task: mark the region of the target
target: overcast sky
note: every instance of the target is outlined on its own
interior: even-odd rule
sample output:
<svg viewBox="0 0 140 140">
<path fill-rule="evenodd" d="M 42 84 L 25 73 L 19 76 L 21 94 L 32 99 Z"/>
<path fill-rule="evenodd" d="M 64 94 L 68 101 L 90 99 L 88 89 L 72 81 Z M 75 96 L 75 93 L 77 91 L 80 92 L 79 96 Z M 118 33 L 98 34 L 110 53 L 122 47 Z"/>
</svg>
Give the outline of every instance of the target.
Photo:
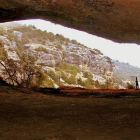
<svg viewBox="0 0 140 140">
<path fill-rule="evenodd" d="M 134 66 L 140 67 L 140 45 L 134 44 L 123 44 L 115 43 L 109 40 L 92 35 L 85 32 L 80 31 L 69 28 L 64 27 L 60 25 L 51 23 L 52 22 L 36 19 L 38 20 L 28 20 L 20 21 L 20 23 L 28 25 L 31 24 L 31 25 L 35 25 L 38 29 L 45 30 L 48 32 L 51 32 L 55 34 L 61 34 L 65 37 L 69 38 L 70 39 L 74 39 L 88 47 L 92 48 L 96 48 L 100 50 L 103 54 L 115 60 L 118 60 L 122 62 L 127 62 Z"/>
</svg>

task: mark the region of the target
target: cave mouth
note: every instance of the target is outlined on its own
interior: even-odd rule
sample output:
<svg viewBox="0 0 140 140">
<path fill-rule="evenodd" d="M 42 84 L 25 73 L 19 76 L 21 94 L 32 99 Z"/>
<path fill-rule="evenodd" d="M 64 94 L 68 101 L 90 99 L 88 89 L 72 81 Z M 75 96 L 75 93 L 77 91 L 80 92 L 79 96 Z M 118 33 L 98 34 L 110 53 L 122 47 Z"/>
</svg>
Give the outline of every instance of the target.
<svg viewBox="0 0 140 140">
<path fill-rule="evenodd" d="M 132 55 L 131 55 L 133 50 L 137 52 L 140 47 L 135 44 L 121 44 L 110 41 L 84 32 L 51 23 L 51 22 L 38 19 L 33 20 L 13 21 L 15 22 L 2 23 L 0 26 L 4 31 L 4 35 L 1 29 L 0 35 L 0 39 L 4 41 L 5 48 L 10 52 L 11 57 L 16 57 L 14 55 L 14 51 L 17 53 L 14 49 L 16 47 L 13 42 L 18 45 L 19 45 L 21 41 L 24 48 L 26 53 L 32 52 L 27 48 L 32 48 L 35 52 L 33 55 L 37 57 L 36 52 L 41 52 L 42 56 L 39 58 L 40 64 L 45 62 L 50 63 L 48 60 L 51 60 L 51 66 L 53 62 L 55 64 L 50 67 L 57 67 L 57 71 L 56 76 L 54 71 L 48 72 L 54 78 L 50 77 L 60 86 L 63 82 L 63 78 L 67 77 L 61 77 L 60 71 L 64 70 L 59 68 L 69 68 L 68 73 L 76 75 L 72 72 L 74 71 L 78 73 L 78 67 L 82 71 L 78 74 L 80 78 L 75 77 L 74 83 L 78 86 L 86 84 L 81 80 L 80 74 L 86 77 L 81 77 L 85 80 L 88 76 L 88 78 L 93 76 L 87 73 L 88 69 L 95 72 L 96 70 L 96 77 L 94 74 L 95 81 L 92 81 L 98 86 L 100 85 L 98 81 L 99 79 L 103 83 L 101 88 L 108 88 L 108 83 L 111 82 L 114 66 L 114 60 L 112 60 L 115 55 L 117 56 L 116 60 L 120 60 L 127 63 L 132 60 L 132 62 L 136 61 Z M 58 54 L 63 58 L 65 63 L 59 64 L 61 63 L 57 64 L 54 62 L 58 59 Z M 64 79 L 71 83 L 72 83 L 73 77 L 68 78 L 70 79 Z M 61 54 L 55 52 L 55 49 L 59 52 L 60 47 L 63 50 Z M 49 42 L 46 42 L 47 38 L 43 35 L 45 35 L 49 38 Z M 66 63 L 67 62 L 72 63 L 72 66 Z M 73 66 L 73 64 L 77 64 L 77 68 Z M 66 51 L 66 44 L 68 45 L 68 49 Z M 43 39 L 43 44 L 39 42 Z M 89 53 L 85 52 L 89 52 L 93 55 L 91 57 Z M 51 52 L 49 49 L 52 49 L 54 52 Z M 24 35 L 24 43 L 22 38 Z M 28 30 L 31 30 L 31 35 L 30 33 Z M 93 64 L 94 61 L 98 63 Z M 88 85 L 91 81 L 88 81 Z M 104 87 L 105 83 L 107 87 Z M 9 46 L 6 44 L 11 44 Z M 80 48 L 82 50 L 77 50 Z M 46 45 L 46 48 L 43 47 Z M 29 53 L 27 57 L 29 57 Z M 35 34 L 34 36 L 33 31 Z M 25 37 L 24 32 L 26 35 Z M 76 55 L 79 54 L 79 56 Z"/>
</svg>

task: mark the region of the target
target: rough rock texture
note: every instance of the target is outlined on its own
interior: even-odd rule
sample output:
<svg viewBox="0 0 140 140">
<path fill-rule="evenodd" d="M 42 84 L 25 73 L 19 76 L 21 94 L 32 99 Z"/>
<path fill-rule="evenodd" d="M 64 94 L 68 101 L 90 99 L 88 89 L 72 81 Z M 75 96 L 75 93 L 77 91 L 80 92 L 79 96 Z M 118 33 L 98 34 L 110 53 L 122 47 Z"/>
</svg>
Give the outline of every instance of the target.
<svg viewBox="0 0 140 140">
<path fill-rule="evenodd" d="M 51 47 L 47 45 L 46 46 L 41 44 L 30 44 L 25 45 L 26 49 L 25 51 L 28 53 L 29 52 L 35 56 L 39 56 L 37 62 L 35 63 L 40 64 L 43 66 L 48 66 L 53 67 L 62 62 L 66 62 L 70 64 L 74 64 L 78 66 L 82 71 L 87 71 L 93 73 L 97 75 L 107 76 L 111 78 L 113 76 L 114 68 L 115 67 L 113 62 L 109 57 L 105 56 L 101 53 L 99 53 L 97 49 L 83 48 L 81 45 L 69 43 L 65 46 L 65 49 L 59 48 L 54 47 L 56 46 L 51 46 Z M 48 53 L 37 51 L 34 49 L 39 47 L 41 46 L 46 49 Z M 10 51 L 8 51 L 8 54 L 10 54 Z M 62 55 L 65 54 L 65 57 Z M 51 42 L 54 43 L 55 45 L 55 42 Z M 28 47 L 26 46 L 28 45 Z"/>
<path fill-rule="evenodd" d="M 109 57 L 105 56 L 98 50 L 89 48 L 79 43 L 74 40 L 71 40 L 67 39 L 60 35 L 53 35 L 53 33 L 51 39 L 52 41 L 50 46 L 50 41 L 48 37 L 46 38 L 45 39 L 45 44 L 43 41 L 44 37 L 48 36 L 51 34 L 46 32 L 44 36 L 39 37 L 39 35 L 36 39 L 36 35 L 34 35 L 35 31 L 36 30 L 31 28 L 33 27 L 28 27 L 21 29 L 22 32 L 15 30 L 12 27 L 7 30 L 4 26 L 3 30 L 3 35 L 0 36 L 0 41 L 4 45 L 2 45 L 7 53 L 9 58 L 11 58 L 18 62 L 19 61 L 21 60 L 19 53 L 22 54 L 23 50 L 26 54 L 29 54 L 35 56 L 36 60 L 36 65 L 42 66 L 41 67 L 45 70 L 47 70 L 51 68 L 58 67 L 58 65 L 64 62 L 68 63 L 72 65 L 76 65 L 79 70 L 80 70 L 79 77 L 83 75 L 84 72 L 87 72 L 93 75 L 94 80 L 97 80 L 103 83 L 104 82 L 105 84 L 105 79 L 108 78 L 112 79 L 113 78 L 114 68 L 115 67 L 114 63 Z M 30 36 L 30 39 L 25 41 L 24 42 L 25 38 L 24 38 L 28 33 Z M 41 31 L 40 30 L 40 33 L 36 28 L 38 35 L 45 32 Z M 18 29 L 23 27 L 22 26 L 17 24 Z M 26 36 L 28 39 L 29 37 Z"/>
<path fill-rule="evenodd" d="M 39 18 L 43 19 L 69 27 L 85 31 L 89 33 L 109 39 L 118 42 L 126 42 L 130 43 L 131 42 L 139 44 L 140 42 L 140 38 L 139 34 L 140 30 L 140 0 L 0 0 L 0 22 L 4 22 L 23 19 Z"/>
</svg>

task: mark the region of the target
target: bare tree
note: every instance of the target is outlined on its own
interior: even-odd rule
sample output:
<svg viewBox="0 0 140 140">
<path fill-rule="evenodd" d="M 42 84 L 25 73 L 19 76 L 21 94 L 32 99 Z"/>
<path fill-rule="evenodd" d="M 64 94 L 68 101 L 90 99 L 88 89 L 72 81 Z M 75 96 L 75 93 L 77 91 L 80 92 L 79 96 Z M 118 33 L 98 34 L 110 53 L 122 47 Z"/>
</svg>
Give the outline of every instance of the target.
<svg viewBox="0 0 140 140">
<path fill-rule="evenodd" d="M 29 87 L 31 85 L 31 81 L 32 81 L 34 76 L 42 76 L 40 71 L 39 67 L 35 65 L 36 60 L 34 56 L 30 55 L 25 53 L 21 54 L 20 58 L 21 59 L 16 61 L 12 59 L 9 59 L 7 53 L 3 50 L 4 55 L 0 55 L 1 56 L 0 59 L 0 65 L 3 66 L 4 70 L 4 72 L 5 72 L 7 76 L 5 80 L 8 81 L 10 81 L 11 84 L 14 85 L 25 87 Z"/>
</svg>

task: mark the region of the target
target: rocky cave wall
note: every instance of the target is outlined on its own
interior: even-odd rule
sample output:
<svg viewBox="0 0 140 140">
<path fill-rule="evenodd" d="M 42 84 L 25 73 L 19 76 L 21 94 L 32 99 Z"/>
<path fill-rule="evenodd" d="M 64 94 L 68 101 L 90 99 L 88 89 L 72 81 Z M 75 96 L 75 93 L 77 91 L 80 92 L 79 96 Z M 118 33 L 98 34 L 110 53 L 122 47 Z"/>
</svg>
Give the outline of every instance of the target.
<svg viewBox="0 0 140 140">
<path fill-rule="evenodd" d="M 89 33 L 112 40 L 116 42 L 123 43 L 135 43 L 140 44 L 140 38 L 139 34 L 140 30 L 140 0 L 0 0 L 0 22 L 4 22 L 25 19 L 33 19 L 38 18 L 46 20 L 69 27 L 88 32 Z"/>
</svg>

